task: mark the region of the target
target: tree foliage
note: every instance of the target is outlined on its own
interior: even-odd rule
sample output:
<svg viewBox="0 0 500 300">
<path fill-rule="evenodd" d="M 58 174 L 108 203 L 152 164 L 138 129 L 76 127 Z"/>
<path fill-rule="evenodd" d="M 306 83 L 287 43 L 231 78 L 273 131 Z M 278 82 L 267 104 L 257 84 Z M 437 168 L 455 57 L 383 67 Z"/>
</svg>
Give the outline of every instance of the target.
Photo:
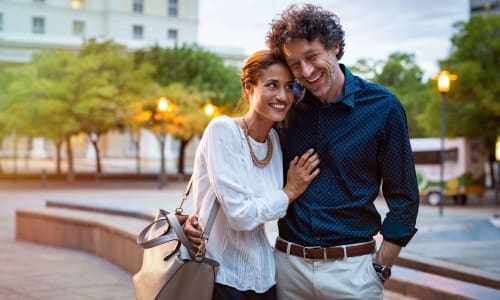
<svg viewBox="0 0 500 300">
<path fill-rule="evenodd" d="M 491 156 L 494 152 L 494 145 L 498 136 L 500 135 L 500 15 L 492 15 L 486 17 L 474 16 L 467 22 L 460 22 L 453 25 L 457 31 L 452 38 L 452 50 L 450 56 L 440 62 L 440 67 L 458 75 L 458 80 L 451 83 L 451 89 L 447 96 L 446 111 L 447 136 L 461 136 L 485 139 Z M 426 125 L 426 129 L 430 131 L 439 126 L 439 111 L 438 107 L 440 98 L 436 95 L 424 114 L 419 119 Z"/>
<path fill-rule="evenodd" d="M 206 92 L 201 92 L 192 87 L 187 87 L 179 83 L 175 83 L 165 87 L 158 86 L 155 94 L 162 95 L 167 95 L 168 107 L 165 112 L 161 112 L 156 109 L 156 102 L 151 98 L 148 108 L 151 112 L 150 116 L 149 129 L 155 133 L 159 138 L 161 134 L 169 134 L 174 138 L 180 141 L 180 146 L 178 160 L 177 164 L 179 173 L 183 174 L 184 170 L 184 151 L 186 146 L 194 136 L 201 136 L 211 118 L 205 114 L 203 110 L 207 97 Z M 161 122 L 164 122 L 163 129 Z"/>
<path fill-rule="evenodd" d="M 39 136 L 52 140 L 58 150 L 63 141 L 67 143 L 68 166 L 69 177 L 72 177 L 73 167 L 73 158 L 70 140 L 72 136 L 81 133 L 88 135 L 96 150 L 96 171 L 101 173 L 98 139 L 100 135 L 110 130 L 123 128 L 134 102 L 144 97 L 144 91 L 150 81 L 153 68 L 147 64 L 135 65 L 133 56 L 123 50 L 121 46 L 108 41 L 100 43 L 89 39 L 78 53 L 67 51 L 45 51 L 35 55 L 31 63 L 11 70 L 11 79 L 6 85 L 8 97 L 0 104 L 6 108 L 0 116 L 0 122 L 26 136 Z M 59 170 L 59 159 L 57 169 Z"/>
<path fill-rule="evenodd" d="M 101 135 L 115 129 L 123 128 L 129 116 L 129 111 L 134 102 L 143 98 L 154 68 L 147 64 L 135 65 L 133 56 L 123 51 L 123 47 L 110 41 L 98 43 L 94 40 L 90 40 L 84 46 L 78 56 L 79 68 L 77 74 L 76 89 L 83 92 L 79 97 L 73 108 L 80 125 L 80 130 L 88 135 L 96 151 L 96 162 L 97 172 L 101 173 L 100 157 L 98 143 Z"/>
<path fill-rule="evenodd" d="M 224 107 L 228 110 L 235 106 L 241 94 L 241 90 L 239 80 L 239 70 L 232 66 L 225 66 L 222 58 L 214 53 L 205 50 L 195 45 L 190 46 L 186 45 L 182 45 L 181 47 L 167 48 L 154 47 L 148 51 L 140 51 L 136 52 L 136 61 L 141 62 L 147 61 L 156 67 L 154 78 L 156 82 L 163 86 L 167 86 L 178 82 L 186 87 L 193 87 L 199 91 L 209 92 L 207 100 L 220 107 Z"/>
</svg>

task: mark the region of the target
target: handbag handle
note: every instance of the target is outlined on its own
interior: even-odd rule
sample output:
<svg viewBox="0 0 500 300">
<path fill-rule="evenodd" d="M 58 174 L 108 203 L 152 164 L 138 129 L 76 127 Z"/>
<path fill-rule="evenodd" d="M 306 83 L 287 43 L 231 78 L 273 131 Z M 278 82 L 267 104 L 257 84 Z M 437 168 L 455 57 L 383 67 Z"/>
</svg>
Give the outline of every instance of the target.
<svg viewBox="0 0 500 300">
<path fill-rule="evenodd" d="M 142 230 L 137 237 L 136 242 L 145 249 L 148 249 L 162 244 L 174 240 L 178 239 L 175 235 L 170 235 L 164 234 L 168 231 L 168 226 L 171 226 L 172 221 L 166 217 L 172 215 L 164 210 L 160 209 L 159 212 L 161 217 L 156 219 Z M 164 225 L 166 229 L 163 234 L 152 239 L 146 240 L 146 236 L 151 229 L 158 223 L 162 221 L 166 222 L 168 225 Z M 196 247 L 191 245 L 189 248 L 196 250 Z M 176 217 L 174 217 L 176 222 L 180 225 Z"/>
<path fill-rule="evenodd" d="M 170 226 L 171 226 L 179 240 L 189 251 L 193 259 L 194 256 L 203 257 L 205 253 L 205 244 L 207 243 L 210 232 L 215 221 L 216 216 L 219 208 L 219 204 L 217 199 L 215 199 L 214 205 L 213 205 L 205 228 L 201 236 L 201 238 L 203 241 L 199 248 L 195 247 L 189 240 L 185 234 L 183 228 L 178 221 L 175 215 L 169 214 L 166 215 L 169 221 Z M 191 250 L 197 250 L 196 255 L 192 254 Z"/>
<path fill-rule="evenodd" d="M 156 219 L 142 230 L 137 237 L 136 242 L 145 249 L 151 248 L 173 240 L 179 240 L 187 249 L 191 257 L 198 256 L 204 256 L 205 250 L 205 245 L 208 240 L 209 235 L 215 220 L 219 207 L 219 203 L 216 197 L 206 225 L 201 237 L 203 241 L 199 248 L 195 247 L 189 240 L 185 234 L 182 226 L 177 219 L 177 215 L 181 215 L 183 210 L 182 207 L 190 192 L 192 186 L 193 178 L 192 176 L 188 182 L 188 186 L 183 194 L 179 207 L 176 210 L 175 214 L 171 214 L 162 209 L 159 210 L 161 217 Z M 167 222 L 169 227 L 166 228 L 163 234 L 155 238 L 148 240 L 145 239 L 147 234 L 159 221 L 163 221 Z M 166 234 L 170 226 L 174 230 L 175 236 Z"/>
</svg>

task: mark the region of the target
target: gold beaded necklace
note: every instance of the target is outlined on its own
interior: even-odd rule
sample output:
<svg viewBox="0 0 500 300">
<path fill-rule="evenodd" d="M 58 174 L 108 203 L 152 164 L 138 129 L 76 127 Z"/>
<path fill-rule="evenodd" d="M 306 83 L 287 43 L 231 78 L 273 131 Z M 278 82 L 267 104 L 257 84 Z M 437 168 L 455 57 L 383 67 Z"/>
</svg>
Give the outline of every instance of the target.
<svg viewBox="0 0 500 300">
<path fill-rule="evenodd" d="M 254 164 L 258 167 L 262 168 L 267 166 L 270 162 L 272 157 L 273 149 L 273 145 L 269 135 L 268 135 L 266 140 L 267 148 L 267 152 L 265 158 L 262 160 L 258 159 L 258 158 L 255 154 L 251 145 L 251 144 L 248 132 L 249 128 L 246 121 L 244 117 L 242 117 L 243 122 L 245 127 L 244 129 L 244 133 L 248 147 L 249 147 L 251 157 Z"/>
</svg>

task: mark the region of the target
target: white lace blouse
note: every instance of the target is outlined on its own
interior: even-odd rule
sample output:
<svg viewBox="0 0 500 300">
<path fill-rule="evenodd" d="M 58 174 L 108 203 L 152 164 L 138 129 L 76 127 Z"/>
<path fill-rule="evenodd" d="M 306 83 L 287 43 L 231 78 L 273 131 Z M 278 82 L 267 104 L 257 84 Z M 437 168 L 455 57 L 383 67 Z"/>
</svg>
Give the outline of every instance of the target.
<svg viewBox="0 0 500 300">
<path fill-rule="evenodd" d="M 205 225 L 216 194 L 221 205 L 214 224 L 207 246 L 207 257 L 217 260 L 220 264 L 216 282 L 242 290 L 253 290 L 260 293 L 265 291 L 275 284 L 275 265 L 271 247 L 265 233 L 264 224 L 284 216 L 288 205 L 287 195 L 283 191 L 283 174 L 282 155 L 277 132 L 272 128 L 270 135 L 273 145 L 272 161 L 263 169 L 254 165 L 242 130 L 233 119 L 222 115 L 212 120 L 206 129 L 197 150 L 194 166 L 193 196 L 195 205 L 195 213 L 199 214 L 200 224 Z M 266 155 L 267 145 L 250 139 L 255 153 L 261 159 Z"/>
</svg>

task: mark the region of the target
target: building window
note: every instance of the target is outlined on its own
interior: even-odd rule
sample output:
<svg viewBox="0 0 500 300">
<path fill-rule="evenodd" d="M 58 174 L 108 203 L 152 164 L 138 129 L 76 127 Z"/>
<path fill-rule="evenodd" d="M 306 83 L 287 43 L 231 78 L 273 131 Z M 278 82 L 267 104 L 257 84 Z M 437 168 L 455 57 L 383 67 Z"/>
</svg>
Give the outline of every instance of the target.
<svg viewBox="0 0 500 300">
<path fill-rule="evenodd" d="M 139 25 L 134 25 L 133 28 L 133 38 L 136 39 L 142 39 L 143 37 L 143 26 Z"/>
<path fill-rule="evenodd" d="M 71 8 L 76 9 L 80 9 L 84 7 L 85 5 L 85 0 L 71 0 Z"/>
<path fill-rule="evenodd" d="M 73 35 L 80 36 L 84 35 L 85 25 L 86 24 L 82 21 L 73 21 Z"/>
<path fill-rule="evenodd" d="M 178 13 L 178 1 L 176 0 L 168 0 L 168 16 L 175 17 L 177 17 Z"/>
<path fill-rule="evenodd" d="M 176 29 L 168 29 L 167 36 L 168 39 L 177 42 L 178 36 L 178 30 Z"/>
<path fill-rule="evenodd" d="M 137 13 L 142 13 L 143 11 L 143 0 L 134 0 L 133 3 L 133 11 Z"/>
<path fill-rule="evenodd" d="M 472 1 L 471 4 L 471 12 L 486 12 L 497 9 L 500 7 L 500 1 Z"/>
<path fill-rule="evenodd" d="M 0 11 L 0 31 L 2 31 L 3 27 L 3 15 Z"/>
<path fill-rule="evenodd" d="M 44 18 L 38 17 L 33 17 L 32 20 L 32 32 L 36 34 L 44 34 Z"/>
</svg>

